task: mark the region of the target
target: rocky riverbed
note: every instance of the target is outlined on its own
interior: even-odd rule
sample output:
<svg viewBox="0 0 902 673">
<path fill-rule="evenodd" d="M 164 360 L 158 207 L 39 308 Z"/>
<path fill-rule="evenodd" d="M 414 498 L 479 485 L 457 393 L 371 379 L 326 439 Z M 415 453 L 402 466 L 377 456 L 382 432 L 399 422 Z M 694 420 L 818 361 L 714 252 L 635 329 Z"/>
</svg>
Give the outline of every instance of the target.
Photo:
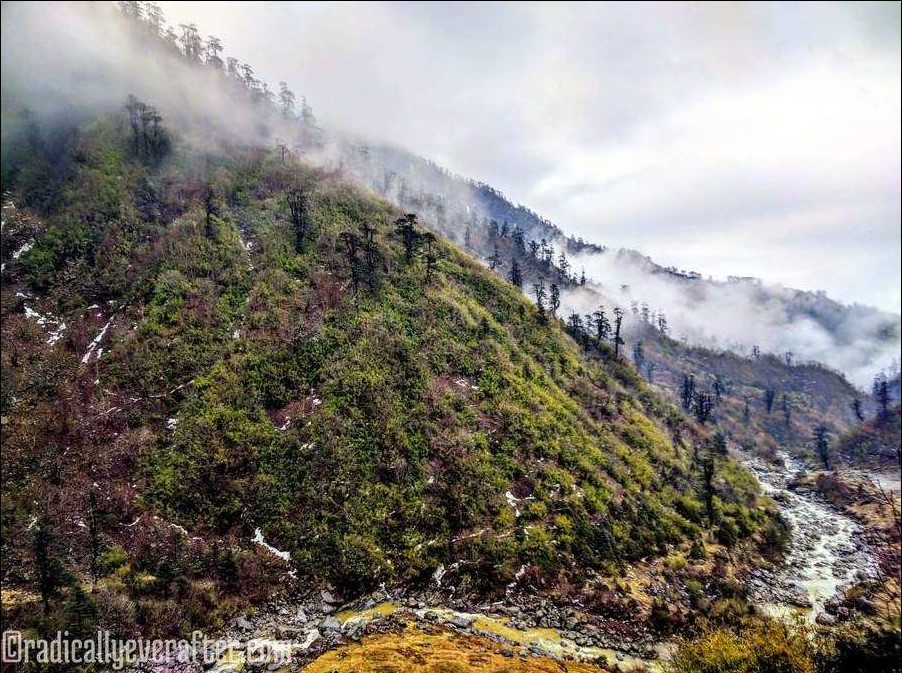
<svg viewBox="0 0 902 673">
<path fill-rule="evenodd" d="M 659 660 L 668 657 L 672 648 L 615 625 L 607 628 L 603 621 L 583 612 L 576 606 L 563 608 L 543 600 L 524 605 L 514 598 L 496 603 L 479 605 L 426 593 L 405 597 L 382 591 L 345 606 L 331 591 L 322 591 L 302 601 L 273 603 L 255 617 L 238 617 L 223 638 L 231 644 L 212 669 L 217 673 L 237 673 L 242 670 L 275 671 L 281 668 L 280 659 L 270 660 L 260 654 L 287 648 L 295 670 L 333 648 L 381 633 L 399 633 L 412 623 L 427 628 L 432 625 L 484 640 L 485 644 L 512 658 L 543 657 L 556 660 L 597 664 L 613 670 L 629 670 L 643 664 L 650 671 L 659 670 Z"/>
<path fill-rule="evenodd" d="M 877 567 L 871 548 L 864 538 L 862 526 L 829 503 L 813 490 L 793 487 L 791 481 L 798 472 L 808 470 L 803 461 L 782 453 L 782 465 L 767 463 L 759 459 L 747 459 L 746 464 L 757 476 L 764 492 L 778 503 L 781 513 L 791 527 L 790 548 L 784 563 L 773 571 L 757 571 L 749 584 L 753 599 L 765 613 L 777 616 L 800 614 L 810 621 L 832 623 L 833 617 L 824 607 L 833 608 L 838 592 L 855 582 L 876 577 Z"/>
</svg>

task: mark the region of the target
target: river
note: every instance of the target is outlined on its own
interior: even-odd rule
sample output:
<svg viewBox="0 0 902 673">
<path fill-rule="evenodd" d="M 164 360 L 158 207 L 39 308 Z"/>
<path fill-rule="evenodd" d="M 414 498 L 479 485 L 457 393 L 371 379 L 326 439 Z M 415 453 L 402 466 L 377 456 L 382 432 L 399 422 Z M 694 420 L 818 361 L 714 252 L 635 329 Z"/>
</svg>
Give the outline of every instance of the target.
<svg viewBox="0 0 902 673">
<path fill-rule="evenodd" d="M 788 490 L 787 486 L 797 472 L 809 469 L 802 460 L 782 453 L 783 466 L 767 463 L 757 458 L 748 458 L 745 463 L 756 475 L 765 494 L 775 499 L 783 516 L 791 527 L 791 539 L 786 560 L 772 572 L 759 573 L 750 583 L 752 599 L 765 613 L 775 616 L 800 615 L 813 622 L 831 598 L 856 581 L 876 577 L 877 565 L 872 551 L 862 537 L 863 529 L 855 520 L 840 511 L 815 492 L 807 489 Z"/>
</svg>

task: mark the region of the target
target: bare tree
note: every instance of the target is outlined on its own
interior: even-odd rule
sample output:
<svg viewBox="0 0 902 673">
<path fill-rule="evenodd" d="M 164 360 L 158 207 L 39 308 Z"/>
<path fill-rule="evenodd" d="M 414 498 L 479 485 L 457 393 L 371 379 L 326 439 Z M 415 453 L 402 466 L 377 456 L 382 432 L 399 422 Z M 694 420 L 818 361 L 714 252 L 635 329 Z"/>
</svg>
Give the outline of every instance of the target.
<svg viewBox="0 0 902 673">
<path fill-rule="evenodd" d="M 204 184 L 202 195 L 205 215 L 205 235 L 213 240 L 216 236 L 216 231 L 212 219 L 214 215 L 218 215 L 217 196 L 216 191 L 212 183 L 208 181 Z"/>
<path fill-rule="evenodd" d="M 764 399 L 765 407 L 767 414 L 771 413 L 776 396 L 776 391 L 772 388 L 769 387 L 765 389 L 764 395 Z"/>
<path fill-rule="evenodd" d="M 493 270 L 503 264 L 502 260 L 500 256 L 497 244 L 495 244 L 493 253 L 488 259 L 489 264 L 491 269 Z"/>
<path fill-rule="evenodd" d="M 401 237 L 403 242 L 405 253 L 405 261 L 410 265 L 416 252 L 417 245 L 420 239 L 420 235 L 416 227 L 417 223 L 417 216 L 413 213 L 408 213 L 395 221 L 395 230 Z"/>
<path fill-rule="evenodd" d="M 545 316 L 545 307 L 546 291 L 544 281 L 540 281 L 539 283 L 534 283 L 533 286 L 539 318 L 540 320 L 544 320 Z"/>
<path fill-rule="evenodd" d="M 425 284 L 430 284 L 439 256 L 439 250 L 437 238 L 432 232 L 426 232 L 422 234 L 422 240 L 424 244 L 424 258 L 426 263 Z"/>
<path fill-rule="evenodd" d="M 360 263 L 358 257 L 359 239 L 357 235 L 352 232 L 343 232 L 339 234 L 339 238 L 344 244 L 348 259 L 351 276 L 353 292 L 357 294 L 359 289 L 360 275 Z"/>
<path fill-rule="evenodd" d="M 511 266 L 508 278 L 512 284 L 521 289 L 523 283 L 522 272 L 518 262 L 515 258 L 511 260 Z"/>
<path fill-rule="evenodd" d="M 279 103 L 284 117 L 289 118 L 294 117 L 295 99 L 295 95 L 288 87 L 287 83 L 283 81 L 279 81 Z"/>
<path fill-rule="evenodd" d="M 221 40 L 215 36 L 209 35 L 205 45 L 205 63 L 210 66 L 220 70 L 224 67 L 224 63 L 219 55 L 223 49 Z"/>
</svg>

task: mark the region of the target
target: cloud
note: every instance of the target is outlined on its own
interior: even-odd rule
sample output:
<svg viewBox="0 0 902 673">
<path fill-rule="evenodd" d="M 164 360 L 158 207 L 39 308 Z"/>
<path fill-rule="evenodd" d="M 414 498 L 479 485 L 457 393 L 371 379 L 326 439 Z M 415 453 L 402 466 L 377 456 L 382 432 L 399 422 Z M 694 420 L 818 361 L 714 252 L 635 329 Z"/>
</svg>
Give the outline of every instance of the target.
<svg viewBox="0 0 902 673">
<path fill-rule="evenodd" d="M 709 283 L 700 279 L 692 281 L 657 272 L 647 260 L 635 254 L 608 250 L 603 254 L 575 255 L 571 260 L 575 268 L 584 267 L 591 281 L 586 286 L 565 290 L 562 297 L 564 315 L 574 310 L 582 314 L 591 313 L 600 303 L 608 307 L 619 304 L 629 315 L 631 306 L 647 305 L 652 314 L 665 313 L 672 337 L 690 343 L 749 355 L 753 346 L 758 346 L 762 351 L 779 355 L 792 351 L 796 362 L 812 360 L 826 364 L 843 373 L 857 386 L 867 388 L 876 372 L 898 362 L 900 339 L 898 316 L 891 316 L 864 306 L 841 307 L 820 294 L 804 294 L 787 288 L 748 281 Z M 628 320 L 626 326 L 629 331 L 634 324 Z"/>
<path fill-rule="evenodd" d="M 177 21 L 192 20 L 225 40 L 227 49 L 252 62 L 272 82 L 283 78 L 308 95 L 323 121 L 372 139 L 393 142 L 498 188 L 577 235 L 618 246 L 633 247 L 706 274 L 751 274 L 898 311 L 900 295 L 899 256 L 900 170 L 900 68 L 899 5 L 892 3 L 659 3 L 653 4 L 437 3 L 231 4 L 164 3 L 164 10 Z M 847 231 L 864 234 L 851 247 Z M 839 283 L 833 269 L 850 269 Z M 751 251 L 747 231 L 757 234 Z M 705 243 L 715 233 L 718 247 Z"/>
</svg>

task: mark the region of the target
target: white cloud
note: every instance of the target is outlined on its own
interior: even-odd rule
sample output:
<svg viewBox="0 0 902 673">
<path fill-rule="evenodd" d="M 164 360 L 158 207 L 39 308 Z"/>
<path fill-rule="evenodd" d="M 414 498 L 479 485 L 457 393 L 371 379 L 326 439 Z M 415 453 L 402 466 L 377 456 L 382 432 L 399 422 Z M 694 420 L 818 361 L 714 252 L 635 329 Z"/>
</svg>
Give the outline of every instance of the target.
<svg viewBox="0 0 902 673">
<path fill-rule="evenodd" d="M 267 3 L 162 2 L 170 24 L 196 22 L 203 34 L 221 37 L 227 53 L 251 64 L 273 87 L 282 79 L 308 98 L 325 124 L 405 147 L 498 188 L 576 235 L 613 246 L 634 247 L 665 262 L 715 275 L 754 275 L 899 312 L 900 283 L 900 11 L 898 3 Z M 123 50 L 103 35 L 64 19 L 74 14 L 63 5 L 53 6 L 58 25 L 32 26 L 42 38 L 30 45 L 51 57 L 68 35 L 90 34 L 84 49 L 101 61 L 115 61 Z M 12 21 L 28 13 L 11 2 L 4 9 L 4 42 L 28 40 Z"/>
<path fill-rule="evenodd" d="M 286 79 L 307 94 L 325 122 L 376 139 L 397 143 L 499 188 L 579 236 L 617 246 L 633 247 L 706 274 L 752 274 L 899 311 L 899 269 L 900 125 L 899 7 L 891 4 L 585 4 L 344 3 L 335 5 L 162 3 L 173 18 L 195 20 L 273 80 Z"/>
</svg>

